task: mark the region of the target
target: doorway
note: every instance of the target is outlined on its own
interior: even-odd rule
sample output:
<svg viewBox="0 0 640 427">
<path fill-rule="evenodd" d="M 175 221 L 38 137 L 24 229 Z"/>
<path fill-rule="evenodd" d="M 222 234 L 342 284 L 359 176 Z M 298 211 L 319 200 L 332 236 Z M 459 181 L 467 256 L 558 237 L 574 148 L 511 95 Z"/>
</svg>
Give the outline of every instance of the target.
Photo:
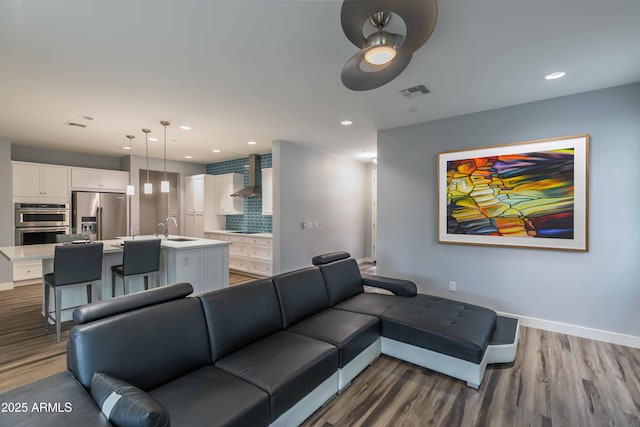
<svg viewBox="0 0 640 427">
<path fill-rule="evenodd" d="M 377 169 L 372 170 L 371 186 L 372 190 L 371 197 L 371 238 L 372 248 L 371 246 L 372 261 L 375 263 L 377 259 L 376 253 L 377 239 Z"/>
</svg>

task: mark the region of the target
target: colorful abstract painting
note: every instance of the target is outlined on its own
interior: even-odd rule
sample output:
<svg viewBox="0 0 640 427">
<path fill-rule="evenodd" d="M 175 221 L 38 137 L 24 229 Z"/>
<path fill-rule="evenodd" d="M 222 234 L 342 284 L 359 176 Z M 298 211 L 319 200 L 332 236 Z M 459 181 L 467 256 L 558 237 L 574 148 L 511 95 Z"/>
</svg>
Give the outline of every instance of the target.
<svg viewBox="0 0 640 427">
<path fill-rule="evenodd" d="M 441 217 L 440 242 L 507 245 L 586 250 L 586 176 L 587 136 L 577 138 L 550 140 L 500 147 L 492 147 L 455 153 L 444 153 L 440 155 L 441 192 L 440 207 Z M 573 248 L 577 237 L 582 247 Z"/>
</svg>

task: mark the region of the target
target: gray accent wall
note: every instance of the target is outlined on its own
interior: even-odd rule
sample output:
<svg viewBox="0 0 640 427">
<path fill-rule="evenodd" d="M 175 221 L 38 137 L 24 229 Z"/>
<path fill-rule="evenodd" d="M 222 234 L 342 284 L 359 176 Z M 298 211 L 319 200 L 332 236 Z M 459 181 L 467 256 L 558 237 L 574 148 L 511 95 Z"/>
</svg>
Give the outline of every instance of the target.
<svg viewBox="0 0 640 427">
<path fill-rule="evenodd" d="M 285 272 L 311 265 L 312 257 L 319 254 L 346 249 L 355 258 L 366 258 L 368 193 L 370 190 L 368 168 L 365 163 L 340 157 L 311 149 L 291 142 L 276 141 L 272 144 L 274 183 L 274 207 L 273 224 L 274 246 L 274 273 Z M 304 220 L 317 220 L 319 227 L 305 230 L 301 225 Z"/>
<path fill-rule="evenodd" d="M 48 148 L 14 144 L 11 148 L 11 156 L 12 160 L 30 162 L 60 165 L 101 169 L 120 170 L 121 161 L 119 157 L 102 156 L 93 154 L 73 152 Z"/>
<path fill-rule="evenodd" d="M 178 220 L 178 224 L 182 234 L 186 233 L 185 222 L 185 182 L 184 178 L 191 175 L 204 174 L 207 167 L 203 164 L 197 164 L 179 161 L 167 160 L 167 172 L 178 173 L 178 183 L 179 193 L 178 197 L 180 208 L 180 212 Z M 147 162 L 145 156 L 132 156 L 129 163 L 129 157 L 122 158 L 121 165 L 124 168 L 130 164 L 132 181 L 136 187 L 136 195 L 131 198 L 131 227 L 135 232 L 139 233 L 141 229 L 140 222 L 152 223 L 155 228 L 156 218 L 139 218 L 139 202 L 141 189 L 138 184 L 138 179 L 141 169 L 146 171 L 146 166 Z M 153 158 L 149 158 L 149 171 L 164 171 L 164 163 L 163 159 Z M 158 186 L 154 186 L 154 192 L 160 190 Z"/>
<path fill-rule="evenodd" d="M 12 202 L 11 155 L 11 143 L 8 139 L 0 138 L 0 184 L 0 215 L 0 230 L 3 230 L 0 234 L 0 246 L 13 246 L 13 207 Z M 10 262 L 0 254 L 0 284 L 12 282 L 12 270 Z"/>
<path fill-rule="evenodd" d="M 382 131 L 378 133 L 378 274 L 414 279 L 423 292 L 487 306 L 499 311 L 640 337 L 640 136 L 640 84 L 633 84 Z M 559 251 L 438 244 L 437 237 L 437 154 L 442 152 L 539 139 L 576 135 L 590 133 L 589 253 L 577 253 Z M 448 281 L 457 281 L 457 293 L 448 292 Z"/>
</svg>

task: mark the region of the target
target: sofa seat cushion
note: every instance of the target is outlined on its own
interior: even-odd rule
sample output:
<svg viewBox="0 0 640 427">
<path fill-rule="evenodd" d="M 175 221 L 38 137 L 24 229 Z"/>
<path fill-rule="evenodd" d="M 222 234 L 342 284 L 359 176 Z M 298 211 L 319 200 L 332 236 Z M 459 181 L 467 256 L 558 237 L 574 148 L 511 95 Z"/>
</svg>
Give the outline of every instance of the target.
<svg viewBox="0 0 640 427">
<path fill-rule="evenodd" d="M 333 308 L 353 312 L 371 315 L 380 317 L 385 312 L 401 301 L 406 300 L 406 297 L 401 297 L 392 295 L 388 295 L 376 293 L 361 293 L 334 306 Z"/>
<path fill-rule="evenodd" d="M 273 422 L 288 409 L 332 375 L 338 368 L 338 353 L 336 347 L 324 342 L 300 335 L 284 331 L 279 331 L 272 335 L 255 342 L 217 361 L 215 365 L 235 376 L 253 384 L 268 393 L 270 397 L 270 418 Z"/>
<path fill-rule="evenodd" d="M 327 309 L 301 321 L 289 327 L 287 331 L 292 332 L 329 343 L 337 347 L 339 352 L 339 368 L 343 367 L 380 337 L 380 321 L 378 317 L 341 310 Z"/>
<path fill-rule="evenodd" d="M 480 363 L 495 328 L 497 315 L 494 311 L 478 306 L 427 295 L 418 295 L 400 302 L 385 312 L 382 316 L 382 336 L 474 363 Z"/>
<path fill-rule="evenodd" d="M 214 366 L 207 366 L 194 371 L 149 392 L 149 394 L 166 408 L 170 415 L 172 427 L 223 426 L 267 426 L 269 422 L 269 398 L 265 392 L 250 384 Z"/>
</svg>

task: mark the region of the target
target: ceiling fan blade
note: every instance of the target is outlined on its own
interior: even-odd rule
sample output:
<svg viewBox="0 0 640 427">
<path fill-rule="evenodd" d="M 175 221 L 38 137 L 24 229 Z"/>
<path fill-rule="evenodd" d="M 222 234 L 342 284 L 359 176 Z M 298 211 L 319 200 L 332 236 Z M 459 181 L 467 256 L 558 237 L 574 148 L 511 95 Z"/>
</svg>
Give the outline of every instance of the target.
<svg viewBox="0 0 640 427">
<path fill-rule="evenodd" d="M 432 34 L 436 24 L 437 16 L 437 0 L 344 0 L 341 12 L 341 21 L 343 30 L 348 39 L 360 49 L 366 44 L 366 39 L 363 34 L 363 28 L 366 21 L 374 14 L 381 11 L 388 11 L 400 16 L 404 21 L 407 29 L 407 33 L 402 44 L 398 48 L 399 55 L 407 55 L 413 53 L 425 43 Z"/>
<path fill-rule="evenodd" d="M 383 65 L 374 65 L 367 63 L 364 59 L 365 50 L 362 50 L 349 59 L 342 69 L 341 76 L 342 83 L 348 88 L 355 91 L 364 91 L 374 89 L 383 85 L 389 82 L 399 75 L 408 65 L 411 60 L 412 55 L 397 56 L 394 60 L 387 64 Z"/>
</svg>

